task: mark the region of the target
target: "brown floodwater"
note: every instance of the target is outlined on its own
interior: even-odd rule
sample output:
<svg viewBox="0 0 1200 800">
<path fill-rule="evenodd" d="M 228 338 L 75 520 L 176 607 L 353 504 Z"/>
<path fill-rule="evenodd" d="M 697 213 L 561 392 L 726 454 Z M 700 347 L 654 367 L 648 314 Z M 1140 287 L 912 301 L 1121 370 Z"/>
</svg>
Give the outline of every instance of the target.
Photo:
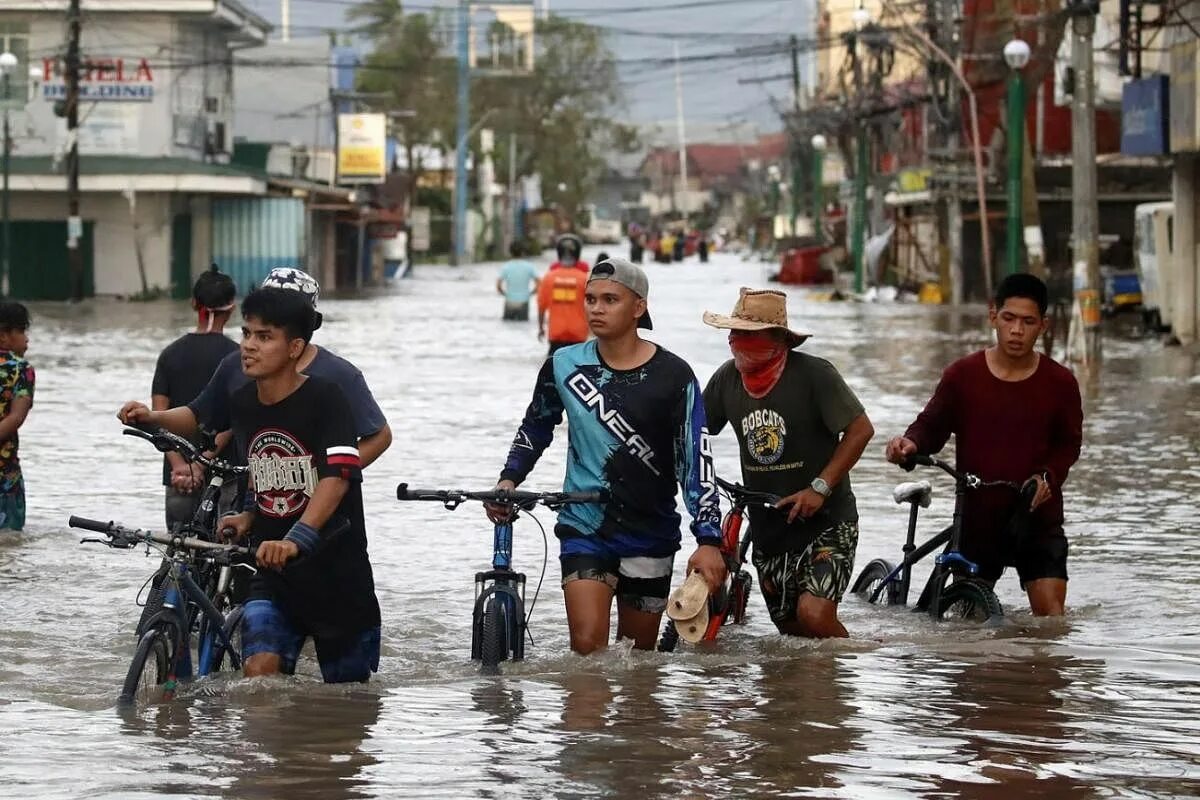
<svg viewBox="0 0 1200 800">
<path fill-rule="evenodd" d="M 395 445 L 367 474 L 364 486 L 369 538 L 384 615 L 383 656 L 379 674 L 367 686 L 324 687 L 310 658 L 295 677 L 265 680 L 207 679 L 185 686 L 175 700 L 135 713 L 119 713 L 114 701 L 134 645 L 135 595 L 157 562 L 143 553 L 83 546 L 64 522 L 72 512 L 147 527 L 161 524 L 160 460 L 145 443 L 122 436 L 113 414 L 122 399 L 147 397 L 157 351 L 190 323 L 184 304 L 96 301 L 77 306 L 37 306 L 29 356 L 39 373 L 35 407 L 20 437 L 30 510 L 26 532 L 0 535 L 0 794 L 15 798 L 119 798 L 656 797 L 1193 797 L 1200 794 L 1200 521 L 1195 488 L 1200 479 L 1200 364 L 1195 356 L 1148 341 L 1109 338 L 1103 367 L 1080 376 L 1085 398 L 1085 450 L 1065 490 L 1071 575 L 1066 619 L 1033 620 L 1012 575 L 998 587 L 1007 615 L 998 625 L 940 624 L 905 610 L 872 608 L 850 597 L 841 610 L 852 639 L 822 643 L 781 639 L 755 596 L 747 626 L 726 630 L 714 650 L 635 654 L 621 643 L 590 659 L 569 655 L 554 541 L 525 662 L 484 678 L 468 659 L 473 574 L 490 561 L 491 529 L 478 511 L 395 502 L 396 482 L 484 489 L 493 482 L 529 396 L 542 353 L 531 324 L 500 323 L 493 265 L 461 269 L 427 268 L 396 289 L 361 299 L 326 299 L 319 341 L 361 367 L 396 433 Z M 892 485 L 909 477 L 882 461 L 883 438 L 903 430 L 928 397 L 945 363 L 987 343 L 982 310 L 819 302 L 798 290 L 789 291 L 792 317 L 815 335 L 803 347 L 836 362 L 880 431 L 853 475 L 862 519 L 858 563 L 899 554 L 907 514 L 889 499 Z M 691 361 L 702 382 L 727 356 L 725 337 L 700 323 L 701 310 L 729 311 L 739 285 L 762 285 L 763 265 L 719 255 L 711 265 L 649 266 L 655 340 Z M 536 524 L 517 526 L 515 561 L 534 585 L 542 570 L 544 540 Z M 561 434 L 528 482 L 549 490 L 561 482 L 565 450 Z M 948 520 L 953 487 L 929 474 L 937 489 L 927 531 Z M 728 432 L 714 445 L 719 472 L 736 477 L 736 445 Z"/>
</svg>

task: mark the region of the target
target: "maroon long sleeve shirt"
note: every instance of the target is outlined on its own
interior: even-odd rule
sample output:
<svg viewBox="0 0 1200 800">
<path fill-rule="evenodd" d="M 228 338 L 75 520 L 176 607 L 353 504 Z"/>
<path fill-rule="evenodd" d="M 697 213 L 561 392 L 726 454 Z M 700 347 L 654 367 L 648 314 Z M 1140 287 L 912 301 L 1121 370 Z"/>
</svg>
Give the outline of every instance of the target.
<svg viewBox="0 0 1200 800">
<path fill-rule="evenodd" d="M 905 434 L 924 455 L 938 453 L 953 433 L 956 437 L 957 469 L 971 472 L 986 480 L 1003 480 L 1021 483 L 1036 474 L 1045 473 L 1054 495 L 1035 512 L 1032 521 L 1035 535 L 1053 535 L 1062 533 L 1063 517 L 1062 486 L 1080 453 L 1082 437 L 1082 411 L 1079 387 L 1071 371 L 1043 355 L 1033 375 L 1021 381 L 1004 381 L 991 374 L 983 350 L 956 361 L 947 368 L 931 400 Z M 1014 507 L 1015 493 L 1005 488 L 970 491 L 964 512 L 963 550 L 996 553 L 1004 548 L 1000 540 Z"/>
</svg>

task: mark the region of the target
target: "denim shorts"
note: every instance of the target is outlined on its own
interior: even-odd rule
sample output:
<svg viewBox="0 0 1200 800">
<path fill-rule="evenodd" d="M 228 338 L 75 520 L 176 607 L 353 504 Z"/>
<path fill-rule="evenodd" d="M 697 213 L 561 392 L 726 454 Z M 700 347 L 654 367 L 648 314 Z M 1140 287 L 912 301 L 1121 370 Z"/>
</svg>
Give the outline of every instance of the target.
<svg viewBox="0 0 1200 800">
<path fill-rule="evenodd" d="M 286 674 L 292 674 L 308 634 L 296 628 L 279 607 L 272 600 L 250 600 L 245 604 L 242 625 L 242 661 L 256 655 L 267 653 L 278 655 L 281 659 L 281 671 Z M 365 682 L 378 669 L 381 633 L 379 626 L 341 638 L 313 637 L 320 669 L 325 683 Z"/>
</svg>

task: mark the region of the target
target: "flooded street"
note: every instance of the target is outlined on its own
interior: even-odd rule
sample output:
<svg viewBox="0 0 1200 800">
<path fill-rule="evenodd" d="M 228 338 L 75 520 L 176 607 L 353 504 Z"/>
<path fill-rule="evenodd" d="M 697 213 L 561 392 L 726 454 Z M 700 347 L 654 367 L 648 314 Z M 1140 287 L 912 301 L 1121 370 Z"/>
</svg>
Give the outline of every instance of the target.
<svg viewBox="0 0 1200 800">
<path fill-rule="evenodd" d="M 746 627 L 725 630 L 716 651 L 632 654 L 622 644 L 587 660 L 569 654 L 554 540 L 525 661 L 498 678 L 481 677 L 469 660 L 473 575 L 491 561 L 491 529 L 481 510 L 395 502 L 395 484 L 482 489 L 492 486 L 530 394 L 543 351 L 532 323 L 501 323 L 494 268 L 417 268 L 417 278 L 369 299 L 322 301 L 326 323 L 314 339 L 359 365 L 395 431 L 395 445 L 365 475 L 367 527 L 385 625 L 380 673 L 366 687 L 324 687 L 310 657 L 294 679 L 205 680 L 184 687 L 178 699 L 135 715 L 118 712 L 114 703 L 133 648 L 137 593 L 157 562 L 143 553 L 81 546 L 65 520 L 73 513 L 146 527 L 162 526 L 161 460 L 145 442 L 122 436 L 113 414 L 123 399 L 147 399 L 157 352 L 192 321 L 185 305 L 95 301 L 81 307 L 35 306 L 29 354 L 39 376 L 34 408 L 21 436 L 30 521 L 23 535 L 0 533 L 0 783 L 11 798 L 88 798 L 631 797 L 948 797 L 994 798 L 1193 797 L 1200 795 L 1200 515 L 1200 364 L 1194 356 L 1147 341 L 1108 339 L 1103 369 L 1081 378 L 1085 407 L 1085 450 L 1066 487 L 1071 576 L 1066 620 L 1033 620 L 1012 573 L 998 587 L 1007 615 L 998 625 L 934 624 L 922 615 L 845 600 L 842 615 L 852 639 L 838 642 L 785 641 L 775 634 L 756 589 Z M 943 365 L 986 343 L 982 309 L 959 312 L 924 306 L 816 302 L 795 289 L 788 300 L 794 325 L 815 334 L 803 347 L 836 363 L 880 431 L 852 476 L 862 519 L 856 570 L 875 557 L 898 559 L 907 512 L 890 501 L 891 487 L 909 477 L 882 459 L 885 438 L 903 431 L 932 391 Z M 648 265 L 655 340 L 690 361 L 702 383 L 728 355 L 725 336 L 701 324 L 701 310 L 730 311 L 740 285 L 763 285 L 763 265 L 721 255 L 714 264 Z M 528 519 L 516 528 L 515 564 L 536 587 L 545 542 Z M 527 482 L 530 488 L 555 489 L 563 477 L 565 429 Z M 930 472 L 936 491 L 925 532 L 949 521 L 954 487 Z M 737 477 L 736 441 L 728 430 L 714 443 L 718 472 Z M 677 583 L 691 547 L 686 540 L 675 569 Z"/>
</svg>

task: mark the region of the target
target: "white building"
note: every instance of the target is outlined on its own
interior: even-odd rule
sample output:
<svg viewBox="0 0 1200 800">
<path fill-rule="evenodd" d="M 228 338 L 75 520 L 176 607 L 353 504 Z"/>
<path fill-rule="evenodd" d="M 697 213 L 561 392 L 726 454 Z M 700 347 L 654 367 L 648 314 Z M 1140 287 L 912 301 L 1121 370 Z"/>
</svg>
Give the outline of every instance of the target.
<svg viewBox="0 0 1200 800">
<path fill-rule="evenodd" d="M 233 53 L 266 42 L 268 23 L 234 0 L 83 0 L 81 97 L 78 138 L 80 156 L 85 284 L 98 295 L 126 295 L 156 287 L 189 290 L 193 275 L 207 267 L 213 255 L 213 206 L 225 199 L 268 195 L 267 176 L 231 166 L 233 103 Z M 21 62 L 11 80 L 9 110 L 13 134 L 11 176 L 13 232 L 12 295 L 31 298 L 61 298 L 67 296 L 67 208 L 65 162 L 67 132 L 61 106 L 66 92 L 62 58 L 66 50 L 66 0 L 7 0 L 0 9 L 0 40 Z M 30 66 L 42 70 L 42 81 L 28 80 Z M 278 255 L 286 256 L 302 244 L 288 243 Z"/>
</svg>

